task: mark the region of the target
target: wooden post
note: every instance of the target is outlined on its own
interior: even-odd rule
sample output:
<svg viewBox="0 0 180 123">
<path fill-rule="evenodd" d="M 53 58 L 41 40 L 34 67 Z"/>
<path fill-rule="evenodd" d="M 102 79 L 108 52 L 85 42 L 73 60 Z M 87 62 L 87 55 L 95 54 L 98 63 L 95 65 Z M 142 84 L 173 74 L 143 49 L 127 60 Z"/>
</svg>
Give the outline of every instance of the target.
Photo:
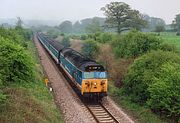
<svg viewBox="0 0 180 123">
<path fill-rule="evenodd" d="M 44 81 L 46 85 L 47 87 L 48 85 L 49 80 L 47 78 L 46 77 Z"/>
</svg>

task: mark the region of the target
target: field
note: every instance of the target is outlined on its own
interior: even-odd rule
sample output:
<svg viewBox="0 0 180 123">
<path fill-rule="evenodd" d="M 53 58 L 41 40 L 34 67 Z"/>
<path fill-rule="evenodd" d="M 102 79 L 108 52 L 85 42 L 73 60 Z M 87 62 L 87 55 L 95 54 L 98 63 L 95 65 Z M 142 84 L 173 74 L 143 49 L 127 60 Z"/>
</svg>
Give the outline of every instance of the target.
<svg viewBox="0 0 180 123">
<path fill-rule="evenodd" d="M 164 32 L 163 34 L 162 32 L 160 37 L 162 37 L 165 41 L 166 43 L 173 44 L 179 49 L 180 49 L 180 36 L 176 36 L 176 34 L 174 33 L 168 33 Z"/>
</svg>

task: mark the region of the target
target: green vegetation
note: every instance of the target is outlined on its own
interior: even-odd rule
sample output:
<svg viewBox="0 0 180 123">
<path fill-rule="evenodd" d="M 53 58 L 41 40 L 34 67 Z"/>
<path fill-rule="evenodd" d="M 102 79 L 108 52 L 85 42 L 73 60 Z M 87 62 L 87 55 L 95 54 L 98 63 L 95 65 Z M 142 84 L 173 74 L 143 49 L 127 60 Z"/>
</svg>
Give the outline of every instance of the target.
<svg viewBox="0 0 180 123">
<path fill-rule="evenodd" d="M 137 57 L 150 51 L 151 50 L 157 50 L 159 48 L 162 41 L 158 38 L 157 38 L 153 35 L 149 34 L 145 34 L 140 32 L 134 31 L 132 31 L 127 34 L 121 35 L 122 36 L 117 36 L 112 43 L 113 48 L 116 56 L 122 58 Z"/>
<path fill-rule="evenodd" d="M 108 4 L 100 10 L 104 11 L 106 18 L 107 16 L 105 23 L 106 23 L 108 28 L 115 28 L 119 35 L 122 31 L 127 30 L 128 30 L 132 28 L 139 29 L 139 30 L 144 27 L 147 23 L 146 22 L 143 18 L 143 17 L 138 10 L 134 10 L 127 4 L 123 2 L 112 2 Z"/>
<path fill-rule="evenodd" d="M 17 44 L 16 44 L 11 40 L 5 39 L 1 37 L 0 38 L 0 54 L 1 68 L 0 66 L 1 72 L 0 70 L 1 81 L 2 81 L 4 85 L 9 83 L 12 82 L 19 82 L 32 81 L 34 77 L 33 70 L 33 65 L 32 60 L 30 56 L 26 50 L 21 46 Z"/>
<path fill-rule="evenodd" d="M 0 66 L 0 116 L 1 122 L 5 123 L 24 122 L 42 122 L 46 123 L 47 122 L 58 123 L 63 121 L 59 112 L 56 106 L 53 101 L 53 97 L 43 83 L 43 72 L 37 57 L 35 47 L 31 41 L 32 33 L 28 30 L 24 29 L 18 25 L 15 29 L 8 29 L 0 28 L 0 61 L 1 59 Z"/>
<path fill-rule="evenodd" d="M 131 99 L 123 93 L 122 89 L 118 88 L 114 86 L 114 83 L 109 82 L 109 94 L 114 101 L 118 104 L 125 110 L 127 114 L 133 117 L 137 122 L 142 123 L 168 123 L 166 122 L 172 123 L 172 120 L 168 120 L 161 117 L 153 113 L 152 114 L 151 108 L 150 110 L 147 106 L 143 106 L 131 101 Z"/>
<path fill-rule="evenodd" d="M 125 92 L 134 102 L 148 105 L 151 109 L 162 112 L 168 116 L 176 116 L 180 113 L 178 109 L 179 105 L 180 97 L 180 95 L 178 95 L 180 92 L 178 88 L 180 88 L 180 78 L 178 77 L 180 74 L 180 57 L 178 54 L 171 52 L 158 51 L 154 51 L 152 52 L 144 55 L 135 60 L 135 61 L 131 66 L 126 76 L 125 77 L 123 89 L 124 87 L 125 91 Z"/>
<path fill-rule="evenodd" d="M 85 55 L 87 57 L 91 58 L 95 58 L 99 51 L 99 47 L 95 41 L 89 39 L 85 41 L 82 47 L 82 51 L 81 51 L 83 55 Z"/>
<path fill-rule="evenodd" d="M 65 47 L 70 47 L 70 38 L 68 36 L 64 36 L 61 42 L 60 43 Z"/>
<path fill-rule="evenodd" d="M 165 33 L 165 32 L 161 34 L 161 38 L 163 38 L 165 42 L 165 43 L 172 44 L 178 48 L 180 51 L 180 36 L 176 36 L 176 33 Z"/>
</svg>

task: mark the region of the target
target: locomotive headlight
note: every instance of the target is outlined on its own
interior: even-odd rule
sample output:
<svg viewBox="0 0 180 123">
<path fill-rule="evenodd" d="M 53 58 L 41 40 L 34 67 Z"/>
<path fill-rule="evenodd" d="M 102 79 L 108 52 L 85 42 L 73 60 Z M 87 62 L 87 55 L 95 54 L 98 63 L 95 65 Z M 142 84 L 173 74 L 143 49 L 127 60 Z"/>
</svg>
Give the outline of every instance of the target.
<svg viewBox="0 0 180 123">
<path fill-rule="evenodd" d="M 97 84 L 95 81 L 94 83 L 95 87 Z"/>
</svg>

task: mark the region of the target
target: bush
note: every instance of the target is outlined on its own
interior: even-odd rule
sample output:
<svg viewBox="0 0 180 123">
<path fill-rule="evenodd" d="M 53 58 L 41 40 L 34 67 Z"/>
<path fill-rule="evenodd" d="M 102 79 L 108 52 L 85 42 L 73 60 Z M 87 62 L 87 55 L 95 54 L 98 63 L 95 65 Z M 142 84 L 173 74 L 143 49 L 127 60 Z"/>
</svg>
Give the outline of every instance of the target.
<svg viewBox="0 0 180 123">
<path fill-rule="evenodd" d="M 82 40 L 86 40 L 87 39 L 87 35 L 81 35 L 80 39 Z"/>
<path fill-rule="evenodd" d="M 155 51 L 151 51 L 153 52 L 144 55 L 140 57 L 133 63 L 124 79 L 124 87 L 125 93 L 129 95 L 133 101 L 142 104 L 146 104 L 152 108 L 152 109 L 156 109 L 159 111 L 163 111 L 163 113 L 173 116 L 179 115 L 180 111 L 176 108 L 179 107 L 180 101 L 179 91 L 180 85 L 180 58 L 179 54 L 173 53 L 174 52 Z"/>
<path fill-rule="evenodd" d="M 21 28 L 22 29 L 17 28 L 19 29 L 7 29 L 0 27 L 0 36 L 11 40 L 15 43 L 20 45 L 26 48 L 27 46 L 27 41 L 29 41 L 32 36 L 32 34 L 30 30 L 26 30 Z"/>
<path fill-rule="evenodd" d="M 177 31 L 176 36 L 180 36 L 180 32 L 178 32 Z"/>
<path fill-rule="evenodd" d="M 161 42 L 162 42 L 161 39 L 160 39 L 155 36 L 151 34 L 145 34 L 141 32 L 136 31 L 132 31 L 127 34 L 122 35 L 118 36 L 117 36 L 113 39 L 112 46 L 114 49 L 114 50 L 116 57 L 124 58 L 135 57 L 139 56 L 148 52 L 151 50 L 155 50 L 159 49 Z"/>
<path fill-rule="evenodd" d="M 68 36 L 64 36 L 61 42 L 61 44 L 65 47 L 70 47 L 70 40 Z"/>
<path fill-rule="evenodd" d="M 95 41 L 93 40 L 88 39 L 88 40 L 85 41 L 81 49 L 82 54 L 90 58 L 95 58 L 97 54 L 99 51 L 99 47 Z"/>
<path fill-rule="evenodd" d="M 146 101 L 150 108 L 156 111 L 160 111 L 166 113 L 167 116 L 173 116 L 178 117 L 179 114 L 180 116 L 180 109 L 179 111 L 180 103 L 180 64 L 170 62 L 166 62 L 168 63 L 163 64 L 158 74 L 159 76 L 153 78 L 153 84 L 149 85 L 148 90 L 150 94 L 150 98 Z"/>
<path fill-rule="evenodd" d="M 1 82 L 2 80 L 3 84 L 6 84 L 10 82 L 18 82 L 27 81 L 31 81 L 33 77 L 33 63 L 31 58 L 24 48 L 17 44 L 16 44 L 12 41 L 8 39 L 3 39 L 5 38 L 0 37 L 0 62 L 0 70 Z"/>
<path fill-rule="evenodd" d="M 112 39 L 112 34 L 110 33 L 103 33 L 99 34 L 97 37 L 96 35 L 96 40 L 101 43 L 106 43 L 111 41 Z"/>
</svg>

